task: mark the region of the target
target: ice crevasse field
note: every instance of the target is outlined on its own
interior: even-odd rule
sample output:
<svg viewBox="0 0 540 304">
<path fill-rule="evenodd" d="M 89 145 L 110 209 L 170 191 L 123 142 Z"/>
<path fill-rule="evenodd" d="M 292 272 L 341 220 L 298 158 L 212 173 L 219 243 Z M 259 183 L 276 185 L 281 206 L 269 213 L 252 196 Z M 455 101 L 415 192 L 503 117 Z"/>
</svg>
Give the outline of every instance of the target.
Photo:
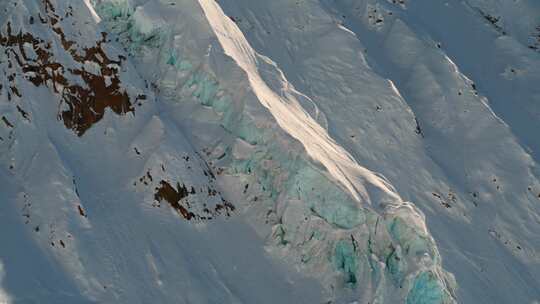
<svg viewBox="0 0 540 304">
<path fill-rule="evenodd" d="M 0 303 L 369 303 L 373 304 L 540 303 L 540 108 L 540 2 L 531 0 L 85 0 L 5 0 L 0 2 L 0 265 Z"/>
</svg>

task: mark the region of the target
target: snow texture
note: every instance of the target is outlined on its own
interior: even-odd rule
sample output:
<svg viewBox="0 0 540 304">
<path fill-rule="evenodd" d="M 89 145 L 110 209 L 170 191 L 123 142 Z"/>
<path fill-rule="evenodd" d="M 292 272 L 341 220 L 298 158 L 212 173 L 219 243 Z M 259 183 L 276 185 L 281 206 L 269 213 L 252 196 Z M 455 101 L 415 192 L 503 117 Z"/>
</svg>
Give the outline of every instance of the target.
<svg viewBox="0 0 540 304">
<path fill-rule="evenodd" d="M 540 53 L 540 7 L 537 1 L 469 0 L 463 1 L 375 0 L 168 0 L 8 0 L 0 2 L 0 242 L 0 303 L 396 303 L 419 304 L 472 303 L 535 303 L 540 300 L 540 187 L 538 166 L 540 141 L 535 131 L 540 127 Z"/>
</svg>

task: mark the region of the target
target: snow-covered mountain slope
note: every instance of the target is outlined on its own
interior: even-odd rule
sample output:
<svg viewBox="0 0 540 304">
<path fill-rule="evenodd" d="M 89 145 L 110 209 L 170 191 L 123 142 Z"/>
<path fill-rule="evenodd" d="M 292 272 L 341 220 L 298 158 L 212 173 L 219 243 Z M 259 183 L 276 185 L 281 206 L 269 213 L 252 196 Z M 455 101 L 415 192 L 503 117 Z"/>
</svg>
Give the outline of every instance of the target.
<svg viewBox="0 0 540 304">
<path fill-rule="evenodd" d="M 215 181 L 216 169 L 205 163 L 162 109 L 152 91 L 130 63 L 120 46 L 107 39 L 82 3 L 19 1 L 9 3 L 2 34 L 2 72 L 7 73 L 2 93 L 2 164 L 2 243 L 2 294 L 8 303 L 116 303 L 138 302 L 243 303 L 283 301 L 312 303 L 318 301 L 319 287 L 308 280 L 294 283 L 300 275 L 277 264 L 264 253 L 262 242 L 239 217 L 223 222 L 224 217 L 233 215 L 235 207 L 223 198 Z M 122 108 L 114 108 L 118 96 L 122 97 Z"/>
<path fill-rule="evenodd" d="M 538 127 L 540 60 L 538 49 L 540 6 L 534 1 L 469 0 L 460 2 L 401 0 L 273 0 L 8 0 L 0 3 L 0 199 L 0 243 L 0 303 L 511 303 L 540 302 L 540 187 L 538 168 L 540 143 L 534 131 Z"/>
</svg>

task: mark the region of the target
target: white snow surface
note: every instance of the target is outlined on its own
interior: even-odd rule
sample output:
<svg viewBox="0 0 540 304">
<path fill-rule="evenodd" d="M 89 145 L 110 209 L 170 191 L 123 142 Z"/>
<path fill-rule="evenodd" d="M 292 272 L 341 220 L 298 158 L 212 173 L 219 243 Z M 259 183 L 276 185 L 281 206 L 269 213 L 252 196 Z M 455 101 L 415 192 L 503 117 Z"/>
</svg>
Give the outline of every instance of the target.
<svg viewBox="0 0 540 304">
<path fill-rule="evenodd" d="M 84 3 L 90 12 L 95 22 L 97 23 L 101 22 L 101 19 L 97 13 L 96 13 L 92 4 L 90 1 L 91 0 L 83 0 L 84 2 Z"/>
<path fill-rule="evenodd" d="M 293 137 L 302 143 L 308 154 L 316 161 L 320 162 L 336 180 L 343 184 L 355 199 L 365 203 L 369 202 L 368 195 L 364 189 L 364 184 L 369 183 L 373 185 L 395 200 L 399 198 L 382 179 L 357 164 L 350 154 L 335 142 L 319 124 L 307 113 L 294 96 L 299 94 L 285 79 L 283 74 L 269 58 L 264 58 L 254 52 L 235 23 L 226 17 L 216 2 L 200 0 L 200 3 L 226 54 L 232 57 L 235 61 L 246 73 L 250 84 L 260 102 L 268 109 L 279 125 L 283 129 Z M 278 87 L 271 89 L 259 73 L 277 74 L 273 80 Z M 309 99 L 306 95 L 301 97 Z M 361 179 L 357 183 L 355 179 Z"/>
<path fill-rule="evenodd" d="M 0 274 L 0 303 L 396 303 L 419 304 L 460 303 L 540 303 L 540 140 L 536 133 L 540 126 L 540 7 L 537 1 L 471 0 L 460 1 L 382 0 L 6 0 L 0 2 Z M 165 181 L 180 195 L 177 208 L 162 195 Z M 99 107 L 121 96 L 129 98 L 129 107 Z M 117 84 L 120 88 L 106 97 L 103 93 Z"/>
</svg>

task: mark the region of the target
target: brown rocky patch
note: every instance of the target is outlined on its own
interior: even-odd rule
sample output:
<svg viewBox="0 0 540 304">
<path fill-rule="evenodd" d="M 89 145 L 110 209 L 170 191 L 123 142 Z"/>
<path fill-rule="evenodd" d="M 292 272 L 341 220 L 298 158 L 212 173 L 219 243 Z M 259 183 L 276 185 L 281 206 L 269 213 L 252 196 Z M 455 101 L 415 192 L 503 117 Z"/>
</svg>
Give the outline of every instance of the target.
<svg viewBox="0 0 540 304">
<path fill-rule="evenodd" d="M 4 123 L 7 127 L 12 128 L 14 127 L 8 120 L 5 116 L 1 116 L 3 117 L 1 118 Z"/>
<path fill-rule="evenodd" d="M 166 181 L 161 181 L 160 186 L 156 188 L 156 192 L 154 196 L 156 201 L 161 201 L 165 200 L 183 217 L 187 220 L 191 220 L 196 215 L 187 210 L 179 201 L 188 196 L 188 193 L 185 185 L 181 186 L 178 182 L 175 189 Z"/>
<path fill-rule="evenodd" d="M 44 85 L 52 89 L 55 94 L 59 95 L 60 103 L 58 118 L 63 121 L 65 126 L 81 136 L 96 123 L 102 119 L 107 108 L 120 115 L 135 111 L 130 98 L 126 91 L 122 87 L 118 72 L 126 58 L 120 55 L 117 59 L 110 58 L 102 47 L 107 41 L 107 34 L 103 32 L 102 37 L 94 46 L 78 50 L 76 42 L 68 39 L 61 28 L 60 23 L 64 18 L 57 15 L 51 2 L 47 0 L 42 0 L 45 16 L 38 16 L 43 26 L 48 26 L 58 37 L 63 48 L 79 66 L 67 69 L 62 63 L 55 61 L 55 55 L 52 51 L 52 42 L 35 37 L 32 33 L 14 32 L 10 23 L 8 22 L 5 31 L 7 35 L 0 34 L 0 45 L 9 60 L 9 65 L 13 66 L 12 61 L 20 67 L 26 79 L 30 81 L 36 86 Z M 23 96 L 16 86 L 13 79 L 9 79 L 11 92 L 19 97 Z M 38 58 L 30 58 L 25 50 L 25 44 L 30 45 Z M 98 73 L 85 70 L 85 64 L 91 64 L 97 67 Z M 146 95 L 138 94 L 136 102 L 146 99 Z M 75 78 L 80 78 L 79 83 L 70 83 L 69 79 Z M 65 18 L 73 16 L 68 9 Z"/>
<path fill-rule="evenodd" d="M 185 199 L 190 195 L 195 194 L 195 190 L 192 186 L 190 192 L 184 184 L 176 183 L 176 187 L 173 187 L 169 182 L 162 180 L 159 185 L 155 190 L 154 198 L 158 203 L 162 201 L 167 201 L 184 219 L 189 220 L 195 219 L 198 220 L 210 220 L 217 216 L 223 215 L 230 216 L 235 209 L 234 205 L 233 205 L 222 198 L 222 203 L 215 205 L 213 209 L 208 208 L 206 204 L 203 204 L 202 213 L 198 214 L 193 211 L 193 206 Z"/>
</svg>

